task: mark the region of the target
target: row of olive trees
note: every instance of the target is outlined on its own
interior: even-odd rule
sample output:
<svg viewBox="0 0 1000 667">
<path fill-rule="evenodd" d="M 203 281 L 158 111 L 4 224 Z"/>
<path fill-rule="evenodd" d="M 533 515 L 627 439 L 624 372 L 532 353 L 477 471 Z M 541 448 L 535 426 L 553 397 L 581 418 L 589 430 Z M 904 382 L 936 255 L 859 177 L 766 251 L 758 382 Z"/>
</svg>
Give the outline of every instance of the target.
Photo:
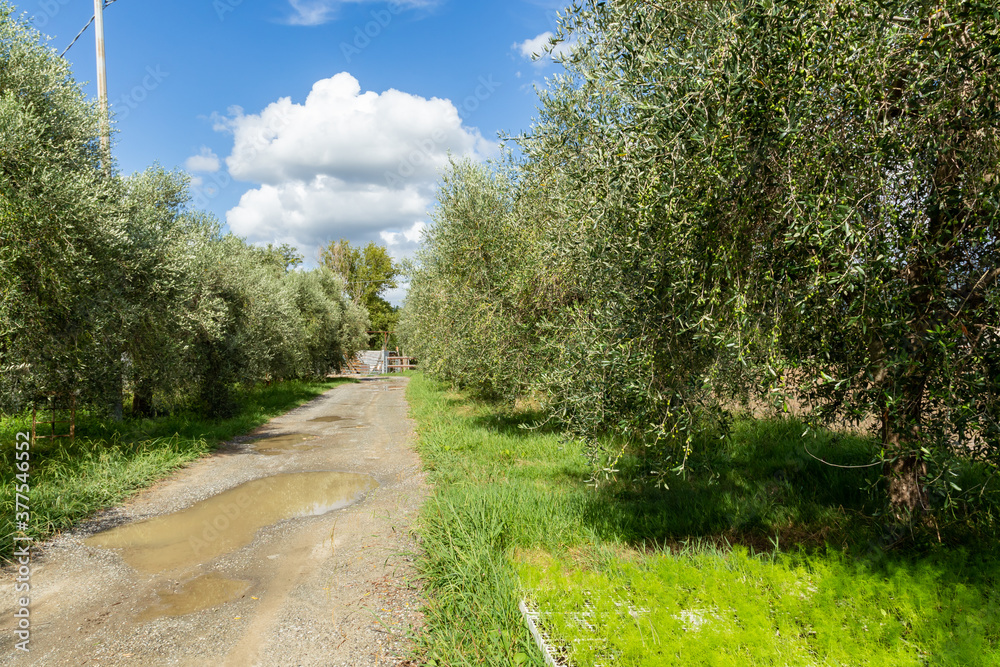
<svg viewBox="0 0 1000 667">
<path fill-rule="evenodd" d="M 562 35 L 579 43 L 563 75 L 542 92 L 541 118 L 521 143 L 523 161 L 491 168 L 457 165 L 442 189 L 436 225 L 425 242 L 404 319 L 422 361 L 458 382 L 507 397 L 533 391 L 553 414 L 583 434 L 614 434 L 644 445 L 656 471 L 680 465 L 696 433 L 734 399 L 801 400 L 817 422 L 877 423 L 888 498 L 901 513 L 922 511 L 935 501 L 932 491 L 952 488 L 951 466 L 972 456 L 995 468 L 1000 459 L 1000 11 L 993 3 L 851 0 L 804 3 L 781 0 L 661 3 L 628 0 L 579 3 L 568 10 Z"/>
<path fill-rule="evenodd" d="M 0 410 L 13 411 L 48 394 L 76 392 L 84 402 L 119 413 L 128 394 L 135 413 L 150 414 L 158 403 L 194 402 L 215 415 L 231 409 L 230 388 L 237 383 L 252 383 L 272 378 L 325 375 L 364 342 L 368 314 L 345 296 L 344 283 L 327 270 L 291 271 L 299 260 L 286 248 L 253 248 L 237 237 L 222 234 L 216 220 L 189 207 L 188 177 L 156 167 L 124 179 L 108 173 L 100 159 L 96 108 L 85 99 L 64 62 L 5 4 L 0 4 L 0 370 Z"/>
</svg>

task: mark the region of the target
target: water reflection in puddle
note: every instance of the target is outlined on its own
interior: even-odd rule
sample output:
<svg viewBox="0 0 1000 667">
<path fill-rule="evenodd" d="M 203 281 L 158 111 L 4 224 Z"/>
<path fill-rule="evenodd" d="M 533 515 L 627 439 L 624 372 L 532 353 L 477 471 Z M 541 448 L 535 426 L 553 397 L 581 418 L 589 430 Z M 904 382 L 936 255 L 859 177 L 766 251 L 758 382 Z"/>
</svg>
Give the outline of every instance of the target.
<svg viewBox="0 0 1000 667">
<path fill-rule="evenodd" d="M 325 416 L 308 420 L 311 422 L 318 422 L 331 423 L 345 420 L 350 419 L 345 417 L 337 416 Z"/>
<path fill-rule="evenodd" d="M 260 528 L 291 518 L 320 515 L 353 503 L 364 493 L 377 487 L 378 483 L 371 476 L 344 472 L 307 472 L 277 475 L 249 482 L 197 503 L 189 508 L 173 514 L 119 527 L 95 535 L 84 541 L 88 546 L 121 549 L 122 558 L 132 567 L 143 572 L 158 573 L 196 567 L 250 543 Z"/>
<path fill-rule="evenodd" d="M 280 454 L 295 451 L 308 451 L 316 448 L 313 446 L 304 448 L 301 444 L 316 439 L 316 436 L 310 434 L 294 433 L 279 436 L 267 437 L 252 441 L 251 443 L 255 450 L 261 453 L 272 455 Z"/>
<path fill-rule="evenodd" d="M 163 617 L 178 617 L 213 608 L 241 597 L 249 587 L 249 582 L 230 579 L 213 572 L 198 576 L 170 587 L 157 591 L 157 601 L 145 609 L 140 615 L 138 621 L 143 622 Z"/>
</svg>

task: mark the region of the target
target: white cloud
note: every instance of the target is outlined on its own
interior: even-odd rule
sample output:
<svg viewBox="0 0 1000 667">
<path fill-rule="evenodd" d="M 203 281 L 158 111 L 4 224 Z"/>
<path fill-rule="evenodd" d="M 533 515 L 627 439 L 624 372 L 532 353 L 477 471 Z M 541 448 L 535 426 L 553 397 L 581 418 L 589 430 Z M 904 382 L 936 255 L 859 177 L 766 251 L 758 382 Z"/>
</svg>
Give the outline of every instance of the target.
<svg viewBox="0 0 1000 667">
<path fill-rule="evenodd" d="M 422 240 L 424 231 L 428 228 L 428 223 L 422 220 L 414 222 L 410 227 L 397 230 L 384 230 L 379 233 L 379 237 L 392 257 L 397 260 L 413 256 L 419 247 Z"/>
<path fill-rule="evenodd" d="M 369 182 L 383 178 L 386 171 L 402 170 L 406 175 L 412 170 L 425 177 L 434 177 L 447 163 L 447 153 L 470 154 L 489 152 L 492 146 L 476 131 L 463 127 L 458 110 L 452 102 L 436 98 L 428 99 L 391 89 L 380 94 L 373 92 L 362 93 L 358 80 L 346 72 L 315 83 L 304 104 L 293 104 L 289 98 L 283 98 L 265 108 L 259 115 L 243 115 L 240 109 L 228 122 L 236 138 L 233 153 L 226 161 L 231 174 L 237 179 L 272 184 L 308 179 L 321 173 L 346 181 Z"/>
<path fill-rule="evenodd" d="M 552 40 L 556 37 L 552 31 L 546 31 L 533 38 L 515 44 L 511 47 L 520 54 L 523 58 L 540 62 L 553 59 L 560 59 L 568 56 L 577 45 L 576 41 L 572 39 L 558 42 L 552 46 Z"/>
<path fill-rule="evenodd" d="M 515 43 L 512 48 L 518 51 L 523 58 L 531 59 L 536 55 L 543 55 L 546 47 L 554 35 L 551 31 L 546 31 L 534 38 L 526 40 L 520 43 Z"/>
<path fill-rule="evenodd" d="M 423 221 L 416 221 L 410 228 L 399 232 L 385 231 L 380 232 L 380 236 L 388 248 L 393 248 L 409 244 L 417 244 L 421 241 L 424 230 L 428 227 L 427 223 Z"/>
<path fill-rule="evenodd" d="M 288 0 L 293 13 L 288 17 L 287 22 L 293 25 L 313 26 L 327 23 L 335 18 L 338 10 L 341 6 L 349 3 L 358 4 L 373 2 L 378 0 Z M 383 12 L 388 12 L 389 18 L 383 20 L 391 20 L 391 16 L 409 8 L 424 8 L 431 7 L 437 4 L 439 0 L 393 0 Z"/>
<path fill-rule="evenodd" d="M 400 220 L 410 220 L 424 216 L 430 205 L 428 197 L 415 187 L 396 190 L 375 184 L 366 184 L 360 187 L 326 176 L 318 176 L 309 183 L 296 181 L 276 186 L 266 185 L 249 191 L 242 196 L 238 205 L 227 213 L 227 222 L 234 232 L 253 241 L 266 241 L 281 236 L 295 239 L 295 243 L 308 257 L 312 254 L 309 250 L 329 241 L 342 237 L 355 240 L 377 236 L 380 231 L 400 227 Z"/>
<path fill-rule="evenodd" d="M 212 150 L 207 147 L 203 146 L 199 154 L 189 157 L 185 162 L 186 169 L 190 172 L 201 172 L 212 173 L 217 172 L 220 168 L 220 162 L 219 158 Z"/>
<path fill-rule="evenodd" d="M 296 25 L 319 25 L 325 23 L 331 19 L 335 8 L 338 3 L 319 0 L 288 0 L 294 12 L 289 19 L 289 23 Z"/>
<path fill-rule="evenodd" d="M 295 104 L 288 98 L 279 99 L 257 114 L 247 114 L 240 108 L 231 108 L 228 116 L 215 118 L 216 129 L 233 133 L 234 147 L 226 162 L 232 177 L 260 184 L 243 195 L 238 205 L 226 213 L 230 229 L 254 242 L 279 240 L 296 245 L 309 261 L 313 259 L 320 244 L 342 237 L 358 242 L 381 239 L 402 255 L 410 254 L 417 245 L 421 220 L 432 206 L 437 180 L 450 155 L 481 159 L 494 151 L 496 145 L 485 140 L 476 129 L 463 126 L 458 110 L 450 100 L 424 98 L 395 90 L 363 93 L 357 80 L 346 72 L 316 83 L 303 104 Z"/>
</svg>

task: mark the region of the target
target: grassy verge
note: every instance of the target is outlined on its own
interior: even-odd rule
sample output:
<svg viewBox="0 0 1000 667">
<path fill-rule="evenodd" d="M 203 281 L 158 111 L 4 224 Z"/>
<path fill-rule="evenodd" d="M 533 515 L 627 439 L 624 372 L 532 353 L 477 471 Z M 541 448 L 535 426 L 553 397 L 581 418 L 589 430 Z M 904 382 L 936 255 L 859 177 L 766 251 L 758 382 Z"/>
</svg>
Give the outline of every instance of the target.
<svg viewBox="0 0 1000 667">
<path fill-rule="evenodd" d="M 126 420 L 120 423 L 104 421 L 85 413 L 78 416 L 77 437 L 72 443 L 65 440 L 39 440 L 31 450 L 28 482 L 31 520 L 26 534 L 39 540 L 67 529 L 97 511 L 114 505 L 136 490 L 149 485 L 182 465 L 211 451 L 220 442 L 244 433 L 348 380 L 321 382 L 290 381 L 241 391 L 238 398 L 240 411 L 229 419 L 208 419 L 192 413 L 180 413 L 161 418 Z M 0 449 L 5 463 L 0 470 L 0 508 L 2 512 L 0 558 L 8 558 L 13 548 L 12 536 L 15 531 L 15 488 L 20 482 L 15 464 L 15 439 L 18 432 L 30 431 L 30 415 L 0 418 Z"/>
<path fill-rule="evenodd" d="M 453 393 L 418 374 L 409 382 L 408 397 L 418 428 L 420 453 L 436 487 L 421 514 L 422 568 L 427 590 L 427 626 L 420 649 L 422 665 L 544 665 L 517 608 L 518 600 L 525 596 L 542 611 L 545 629 L 574 665 L 927 665 L 1000 665 L 1000 560 L 982 545 L 894 548 L 900 536 L 873 517 L 879 505 L 866 490 L 877 481 L 872 469 L 847 470 L 823 465 L 811 455 L 846 465 L 869 461 L 871 442 L 830 433 L 809 441 L 805 452 L 801 426 L 792 422 L 741 420 L 727 441 L 704 443 L 686 478 L 673 479 L 669 489 L 610 482 L 598 491 L 585 485 L 589 470 L 577 446 L 553 432 L 524 429 L 534 415 L 505 415 Z"/>
</svg>

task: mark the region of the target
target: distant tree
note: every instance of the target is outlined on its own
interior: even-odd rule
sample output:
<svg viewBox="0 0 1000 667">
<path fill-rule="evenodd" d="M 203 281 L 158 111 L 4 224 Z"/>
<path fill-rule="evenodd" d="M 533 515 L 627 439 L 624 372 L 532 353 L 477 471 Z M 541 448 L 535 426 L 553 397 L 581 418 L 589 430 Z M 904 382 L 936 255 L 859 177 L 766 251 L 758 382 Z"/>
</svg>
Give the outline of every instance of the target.
<svg viewBox="0 0 1000 667">
<path fill-rule="evenodd" d="M 361 254 L 360 250 L 352 245 L 345 238 L 331 243 L 321 249 L 321 256 L 320 263 L 343 280 L 349 295 L 356 301 L 360 301 L 357 292 L 352 291 L 351 280 L 355 277 Z"/>
<path fill-rule="evenodd" d="M 321 263 L 345 281 L 348 293 L 354 302 L 363 306 L 369 311 L 372 331 L 394 331 L 398 320 L 398 309 L 382 297 L 389 290 L 396 288 L 400 270 L 385 248 L 370 241 L 364 248 L 353 247 L 347 239 L 330 243 L 321 250 Z M 374 348 L 381 348 L 385 337 L 379 334 L 372 334 L 368 344 Z"/>
<path fill-rule="evenodd" d="M 303 263 L 303 259 L 296 248 L 287 244 L 282 244 L 278 247 L 270 243 L 265 247 L 255 249 L 260 253 L 262 258 L 265 263 L 273 264 L 279 275 L 287 273 L 299 266 Z"/>
</svg>

